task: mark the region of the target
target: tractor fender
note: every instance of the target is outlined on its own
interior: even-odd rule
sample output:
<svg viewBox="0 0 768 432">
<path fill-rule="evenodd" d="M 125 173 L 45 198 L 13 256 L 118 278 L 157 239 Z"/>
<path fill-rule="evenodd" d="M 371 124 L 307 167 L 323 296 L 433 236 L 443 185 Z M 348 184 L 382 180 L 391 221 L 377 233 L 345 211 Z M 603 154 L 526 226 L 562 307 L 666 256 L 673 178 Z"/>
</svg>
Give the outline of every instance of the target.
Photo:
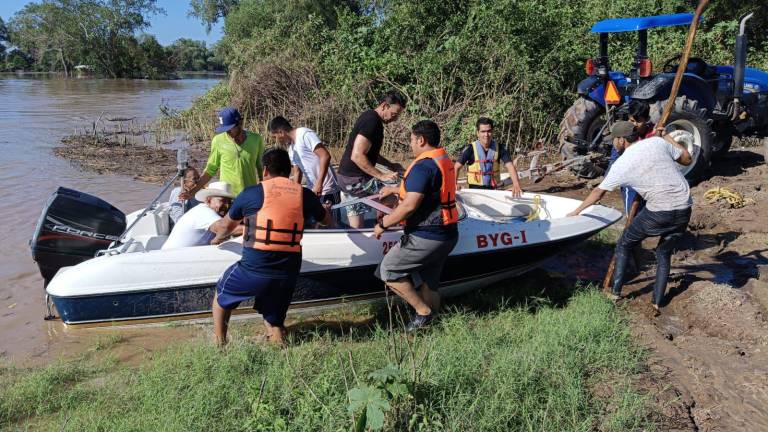
<svg viewBox="0 0 768 432">
<path fill-rule="evenodd" d="M 705 108 L 710 114 L 716 105 L 715 96 L 708 83 L 697 75 L 685 73 L 683 78 L 678 95 L 685 96 L 690 100 L 697 100 L 700 107 Z M 669 97 L 675 76 L 673 73 L 662 73 L 647 81 L 639 86 L 632 92 L 631 97 L 633 99 L 645 100 L 649 102 L 657 100 L 663 100 Z"/>
<path fill-rule="evenodd" d="M 578 84 L 577 89 L 577 94 L 580 96 L 586 96 L 590 94 L 594 89 L 602 84 L 602 79 L 598 77 L 593 75 L 583 80 Z"/>
</svg>

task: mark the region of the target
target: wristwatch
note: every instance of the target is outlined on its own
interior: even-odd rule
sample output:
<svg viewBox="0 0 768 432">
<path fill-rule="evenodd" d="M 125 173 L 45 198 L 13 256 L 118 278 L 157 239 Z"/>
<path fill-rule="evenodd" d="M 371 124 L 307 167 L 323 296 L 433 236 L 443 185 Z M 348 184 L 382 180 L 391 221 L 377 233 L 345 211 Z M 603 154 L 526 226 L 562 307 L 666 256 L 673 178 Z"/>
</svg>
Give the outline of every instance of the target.
<svg viewBox="0 0 768 432">
<path fill-rule="evenodd" d="M 382 230 L 386 231 L 387 229 L 388 228 L 384 226 L 381 222 L 377 222 L 377 226 L 381 227 Z"/>
</svg>

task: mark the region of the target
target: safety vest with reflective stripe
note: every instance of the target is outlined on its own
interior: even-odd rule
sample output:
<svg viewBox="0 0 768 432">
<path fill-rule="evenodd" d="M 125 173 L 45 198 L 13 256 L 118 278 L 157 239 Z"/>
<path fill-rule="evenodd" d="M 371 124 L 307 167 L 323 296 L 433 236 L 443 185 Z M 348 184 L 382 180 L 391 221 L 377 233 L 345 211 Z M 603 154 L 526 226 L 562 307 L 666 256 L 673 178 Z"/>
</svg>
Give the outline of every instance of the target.
<svg viewBox="0 0 768 432">
<path fill-rule="evenodd" d="M 442 180 L 439 194 L 440 204 L 430 216 L 425 219 L 428 221 L 440 219 L 443 225 L 448 225 L 458 223 L 458 213 L 456 205 L 456 175 L 453 163 L 449 156 L 443 148 L 437 148 L 437 149 L 426 151 L 420 154 L 411 164 L 406 171 L 402 182 L 400 183 L 399 196 L 401 200 L 405 199 L 406 193 L 405 182 L 411 170 L 418 161 L 428 158 L 434 160 L 441 174 Z"/>
<path fill-rule="evenodd" d="M 474 162 L 467 167 L 468 176 L 467 181 L 469 185 L 483 186 L 495 188 L 500 182 L 500 154 L 497 143 L 493 140 L 487 152 L 477 139 L 472 145 L 474 156 Z"/>
<path fill-rule="evenodd" d="M 258 212 L 245 218 L 244 246 L 266 251 L 300 252 L 304 226 L 303 207 L 303 193 L 301 185 L 285 177 L 276 177 L 262 182 L 264 196 L 263 205 Z"/>
</svg>

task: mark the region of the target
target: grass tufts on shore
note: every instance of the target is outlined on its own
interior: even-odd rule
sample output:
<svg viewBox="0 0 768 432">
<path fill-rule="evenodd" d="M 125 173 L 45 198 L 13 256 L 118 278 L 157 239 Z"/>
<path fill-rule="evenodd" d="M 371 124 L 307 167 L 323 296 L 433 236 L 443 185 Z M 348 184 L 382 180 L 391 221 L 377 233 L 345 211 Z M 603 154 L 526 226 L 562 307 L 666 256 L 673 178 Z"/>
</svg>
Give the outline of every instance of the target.
<svg viewBox="0 0 768 432">
<path fill-rule="evenodd" d="M 432 329 L 412 337 L 388 326 L 400 327 L 398 314 L 389 314 L 385 307 L 372 322 L 343 329 L 319 326 L 314 330 L 294 330 L 294 341 L 285 349 L 251 343 L 236 330 L 234 340 L 223 354 L 206 341 L 185 342 L 155 356 L 136 369 L 121 368 L 103 373 L 101 385 L 92 385 L 97 369 L 84 363 L 58 364 L 28 373 L 7 369 L 0 376 L 0 426 L 32 425 L 65 430 L 159 430 L 346 431 L 380 427 L 384 430 L 443 431 L 490 431 L 533 430 L 540 431 L 635 430 L 648 425 L 644 398 L 627 383 L 639 371 L 643 353 L 632 346 L 624 315 L 593 289 L 579 289 L 557 307 L 544 299 L 522 306 L 499 299 L 468 311 L 454 305 Z M 597 394 L 593 390 L 597 385 L 610 388 Z"/>
</svg>

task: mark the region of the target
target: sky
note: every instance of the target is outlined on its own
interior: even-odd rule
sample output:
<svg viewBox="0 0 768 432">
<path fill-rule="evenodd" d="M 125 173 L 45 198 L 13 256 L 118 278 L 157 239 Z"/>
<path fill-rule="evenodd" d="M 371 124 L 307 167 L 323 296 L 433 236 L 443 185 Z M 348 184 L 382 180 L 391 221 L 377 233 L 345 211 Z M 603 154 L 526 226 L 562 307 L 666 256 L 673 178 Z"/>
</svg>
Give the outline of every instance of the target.
<svg viewBox="0 0 768 432">
<path fill-rule="evenodd" d="M 180 37 L 196 40 L 204 40 L 209 46 L 218 41 L 222 36 L 222 23 L 220 22 L 212 28 L 210 34 L 206 34 L 205 27 L 201 21 L 187 16 L 190 3 L 186 0 L 158 0 L 157 5 L 166 10 L 166 15 L 157 15 L 150 19 L 152 26 L 144 31 L 155 36 L 162 45 L 168 45 Z M 0 16 L 6 23 L 15 12 L 19 11 L 27 4 L 33 2 L 28 0 L 0 0 Z"/>
</svg>

